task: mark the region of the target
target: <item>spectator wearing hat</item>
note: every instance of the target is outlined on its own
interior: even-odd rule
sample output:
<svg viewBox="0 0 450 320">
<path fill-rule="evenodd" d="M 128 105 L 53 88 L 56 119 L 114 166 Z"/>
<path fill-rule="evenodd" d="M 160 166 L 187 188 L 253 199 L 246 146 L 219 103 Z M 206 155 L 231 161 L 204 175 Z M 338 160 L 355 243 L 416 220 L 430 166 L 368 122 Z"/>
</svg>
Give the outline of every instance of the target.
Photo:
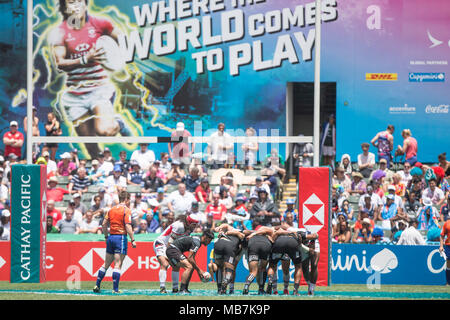
<svg viewBox="0 0 450 320">
<path fill-rule="evenodd" d="M 428 182 L 428 186 L 422 193 L 422 199 L 427 198 L 431 200 L 432 204 L 438 207 L 440 207 L 444 202 L 446 200 L 444 192 L 437 186 L 437 182 L 436 178 L 431 178 Z"/>
<path fill-rule="evenodd" d="M 126 177 L 122 176 L 122 172 L 121 167 L 118 165 L 114 167 L 113 171 L 113 175 L 108 176 L 105 180 L 104 187 L 107 189 L 107 193 L 112 196 L 112 198 L 118 201 L 118 194 L 122 191 L 126 191 L 127 187 L 127 182 Z"/>
<path fill-rule="evenodd" d="M 323 155 L 324 159 L 324 164 L 325 166 L 329 165 L 330 167 L 334 168 L 334 160 L 336 153 L 336 121 L 335 117 L 332 113 L 328 118 L 328 121 L 322 125 L 321 135 L 320 154 L 320 159 Z"/>
<path fill-rule="evenodd" d="M 60 124 L 57 118 L 53 112 L 49 112 L 47 115 L 47 121 L 44 127 L 46 132 L 46 136 L 58 136 L 62 135 L 62 130 L 60 126 Z M 54 161 L 56 161 L 56 153 L 58 148 L 58 144 L 56 143 L 47 143 L 46 145 L 50 150 L 50 159 Z"/>
<path fill-rule="evenodd" d="M 156 189 L 156 194 L 153 194 L 146 198 L 148 203 L 154 198 L 157 204 L 158 202 L 159 213 L 160 211 L 159 220 L 160 222 L 162 217 L 162 216 L 167 217 L 163 214 L 160 214 L 168 210 L 167 199 L 164 188 L 160 187 Z"/>
<path fill-rule="evenodd" d="M 185 175 L 185 173 L 183 169 L 181 169 L 179 160 L 173 160 L 171 164 L 171 169 L 167 175 L 167 180 L 166 184 L 173 185 L 177 185 L 182 182 Z"/>
<path fill-rule="evenodd" d="M 47 199 L 50 200 L 57 202 L 63 201 L 64 196 L 65 194 L 69 194 L 69 191 L 63 188 L 57 186 L 58 184 L 58 180 L 57 178 L 53 176 L 48 180 L 47 195 Z"/>
<path fill-rule="evenodd" d="M 113 198 L 107 193 L 107 189 L 105 187 L 101 187 L 96 195 L 93 196 L 91 200 L 91 207 L 96 206 L 98 200 L 98 207 L 103 210 L 101 211 L 107 212 L 104 210 L 108 210 L 112 207 L 113 203 Z M 97 201 L 96 199 L 97 195 L 99 197 Z"/>
<path fill-rule="evenodd" d="M 236 229 L 240 231 L 247 230 L 251 230 L 252 221 L 250 219 L 250 215 L 245 205 L 246 200 L 244 196 L 238 195 L 235 200 L 235 204 L 232 208 L 229 213 L 226 214 L 226 219 L 228 224 L 232 226 Z"/>
<path fill-rule="evenodd" d="M 192 202 L 194 202 L 195 198 L 193 194 L 186 190 L 186 185 L 181 182 L 178 186 L 178 190 L 172 192 L 169 196 L 167 200 L 168 208 L 175 214 L 175 218 L 182 214 L 184 214 L 191 209 Z"/>
<path fill-rule="evenodd" d="M 99 168 L 99 162 L 97 159 L 93 159 L 91 162 L 91 166 L 92 165 L 89 171 L 88 170 L 88 175 L 91 180 L 93 185 L 103 185 L 104 181 L 104 177 L 103 174 L 100 173 Z"/>
<path fill-rule="evenodd" d="M 288 213 L 292 214 L 293 220 L 295 227 L 298 227 L 298 210 L 294 207 L 296 202 L 295 199 L 291 198 L 288 198 L 286 201 L 287 208 L 286 209 L 282 216 L 282 222 L 286 220 L 286 217 Z"/>
<path fill-rule="evenodd" d="M 11 226 L 10 224 L 11 218 L 11 214 L 9 210 L 7 209 L 3 209 L 1 212 L 0 226 L 3 228 L 2 240 L 6 240 L 9 241 L 10 239 L 10 230 Z"/>
<path fill-rule="evenodd" d="M 85 168 L 83 167 L 78 168 L 78 169 L 76 174 L 74 174 L 68 185 L 68 190 L 70 194 L 72 194 L 77 193 L 82 194 L 88 191 L 88 187 L 92 184 L 91 180 L 88 176 Z"/>
<path fill-rule="evenodd" d="M 417 140 L 413 137 L 412 136 L 410 129 L 404 129 L 402 132 L 402 136 L 404 140 L 403 142 L 403 146 L 399 145 L 398 146 L 395 155 L 405 155 L 405 161 L 413 165 L 417 162 L 417 157 L 418 145 Z"/>
<path fill-rule="evenodd" d="M 130 185 L 144 186 L 145 174 L 141 169 L 139 163 L 135 160 L 133 160 L 129 162 L 131 169 L 131 171 L 127 173 L 127 184 Z M 118 165 L 117 162 L 116 165 Z"/>
<path fill-rule="evenodd" d="M 198 202 L 205 203 L 210 203 L 212 200 L 212 191 L 209 184 L 208 178 L 201 178 L 200 183 L 195 190 L 195 197 Z"/>
<path fill-rule="evenodd" d="M 360 215 L 361 218 L 355 222 L 352 241 L 354 243 L 371 243 L 372 239 L 372 233 L 374 229 L 375 225 L 374 221 L 367 216 L 369 215 L 365 212 L 361 212 Z"/>
<path fill-rule="evenodd" d="M 376 134 L 371 141 L 371 144 L 378 149 L 378 158 L 380 163 L 382 158 L 386 160 L 387 168 L 391 167 L 390 166 L 390 162 L 392 158 L 393 142 L 394 141 L 393 134 L 395 129 L 393 125 L 388 125 L 387 129 Z"/>
<path fill-rule="evenodd" d="M 168 145 L 168 152 L 172 160 L 177 160 L 183 165 L 189 165 L 191 161 L 191 156 L 195 148 L 195 143 L 189 143 L 188 140 L 192 135 L 189 131 L 185 129 L 185 126 L 183 122 L 178 122 L 175 130 L 171 134 L 171 141 Z"/>
<path fill-rule="evenodd" d="M 354 195 L 361 195 L 365 193 L 366 193 L 366 189 L 367 187 L 366 183 L 363 179 L 363 175 L 361 173 L 357 172 L 352 172 L 353 180 L 351 184 L 351 188 L 347 190 L 348 193 Z"/>
<path fill-rule="evenodd" d="M 111 163 L 114 167 L 114 165 L 116 161 L 112 156 L 112 154 L 111 150 L 107 147 L 105 147 L 103 151 L 104 157 L 104 161 L 107 162 Z"/>
<path fill-rule="evenodd" d="M 66 152 L 62 154 L 61 153 L 60 159 L 62 159 L 58 162 L 57 167 L 57 176 L 68 176 L 70 180 L 71 174 L 72 175 L 77 168 L 75 163 L 71 161 L 71 157 L 70 153 Z"/>
<path fill-rule="evenodd" d="M 417 220 L 418 219 L 411 219 L 409 222 L 409 226 L 403 230 L 397 243 L 397 245 L 426 245 L 426 241 L 425 240 L 421 234 L 417 229 L 419 224 Z"/>
<path fill-rule="evenodd" d="M 426 197 L 424 197 L 422 202 L 423 204 L 420 208 L 418 212 L 417 218 L 418 222 L 418 230 L 429 230 L 433 227 L 439 227 L 439 213 L 437 209 L 433 206 L 432 200 Z"/>
<path fill-rule="evenodd" d="M 357 159 L 359 172 L 363 175 L 364 178 L 369 178 L 375 167 L 375 156 L 373 153 L 369 152 L 370 144 L 366 142 L 365 142 L 361 144 L 362 153 L 358 155 Z"/>
<path fill-rule="evenodd" d="M 375 227 L 372 233 L 372 239 L 371 244 L 376 244 L 383 241 L 384 232 L 381 228 L 377 227 Z"/>
<path fill-rule="evenodd" d="M 72 199 L 75 205 L 74 206 L 74 210 L 80 211 L 83 216 L 85 215 L 88 210 L 88 209 L 86 206 L 81 200 L 82 197 L 80 193 L 74 193 L 72 197 Z"/>
<path fill-rule="evenodd" d="M 229 172 L 225 175 L 220 178 L 220 183 L 217 187 L 216 185 L 214 192 L 219 193 L 221 189 L 225 189 L 229 194 L 231 197 L 235 197 L 237 192 L 237 185 L 231 172 Z"/>
<path fill-rule="evenodd" d="M 352 169 L 351 158 L 349 154 L 344 154 L 341 156 L 341 160 L 339 164 L 339 167 L 341 167 L 345 170 L 345 174 L 349 176 L 350 178 L 352 175 Z"/>
<path fill-rule="evenodd" d="M 127 160 L 127 153 L 125 150 L 121 150 L 119 153 L 119 159 L 113 164 L 117 165 L 121 165 L 120 166 L 122 170 L 122 175 L 126 177 L 128 176 L 128 174 L 131 170 L 131 166 L 130 161 Z"/>
<path fill-rule="evenodd" d="M 434 166 L 430 169 L 432 169 L 436 177 L 437 186 L 443 191 L 446 196 L 450 191 L 450 185 L 448 181 L 445 177 L 445 173 L 443 169 L 441 167 L 437 166 Z"/>
<path fill-rule="evenodd" d="M 382 228 L 391 230 L 394 226 L 395 222 L 400 219 L 408 219 L 406 215 L 400 211 L 395 201 L 395 195 L 389 193 L 386 197 L 386 202 L 381 211 L 379 215 L 377 216 L 376 221 L 382 221 Z"/>
<path fill-rule="evenodd" d="M 138 162 L 141 168 L 144 172 L 148 170 L 153 162 L 156 160 L 154 152 L 152 150 L 148 149 L 148 144 L 146 143 L 141 143 L 139 144 L 140 148 L 139 149 L 134 151 L 131 156 L 130 161 L 133 160 L 139 161 Z"/>
<path fill-rule="evenodd" d="M 341 185 L 344 189 L 345 194 L 344 192 L 345 197 L 348 197 L 348 190 L 351 190 L 352 185 L 352 181 L 346 174 L 345 176 L 345 171 L 342 167 L 337 167 L 334 172 L 335 174 L 332 180 L 332 184 L 335 185 Z"/>
<path fill-rule="evenodd" d="M 136 227 L 137 225 L 136 221 L 137 222 L 141 220 L 149 209 L 153 208 L 153 210 L 158 208 L 159 204 L 158 203 L 155 199 L 152 199 L 147 202 L 148 201 L 143 201 L 141 193 L 136 193 L 134 197 L 134 201 L 130 204 L 132 219 L 133 220 L 135 225 L 133 226 Z"/>
<path fill-rule="evenodd" d="M 250 212 L 252 219 L 258 215 L 263 216 L 263 220 L 262 225 L 265 226 L 272 226 L 272 220 L 275 216 L 279 216 L 278 210 L 274 202 L 270 200 L 266 190 L 264 189 L 257 190 L 258 195 L 258 199 L 253 206 Z"/>
<path fill-rule="evenodd" d="M 217 193 L 213 193 L 212 196 L 212 203 L 208 204 L 205 210 L 206 215 L 212 214 L 213 216 L 213 220 L 215 225 L 217 225 L 217 223 L 222 222 L 225 218 L 226 212 L 227 214 L 227 209 L 224 205 L 220 203 L 220 195 Z"/>
<path fill-rule="evenodd" d="M 53 225 L 56 226 L 57 222 L 63 218 L 62 214 L 59 210 L 55 208 L 55 201 L 51 199 L 47 199 L 47 216 L 51 216 L 53 219 Z"/>
<path fill-rule="evenodd" d="M 151 166 L 151 168 L 155 168 L 156 170 L 156 174 L 164 183 L 165 185 L 167 182 L 167 178 L 164 172 L 160 167 L 161 161 L 159 160 L 155 160 Z"/>
<path fill-rule="evenodd" d="M 398 243 L 399 240 L 401 235 L 405 229 L 409 226 L 409 224 L 406 220 L 402 219 L 397 221 L 397 230 L 392 236 L 392 240 L 394 243 Z"/>
<path fill-rule="evenodd" d="M 200 177 L 198 168 L 194 167 L 189 170 L 189 174 L 183 177 L 182 182 L 187 185 L 186 186 L 187 190 L 192 193 L 196 193 L 195 192 L 197 188 L 200 184 L 201 177 Z"/>
<path fill-rule="evenodd" d="M 18 125 L 17 121 L 11 121 L 10 124 L 10 130 L 6 132 L 3 136 L 3 142 L 5 146 L 4 155 L 6 157 L 8 157 L 11 153 L 15 154 L 18 158 L 19 159 L 21 159 L 22 155 L 22 147 L 24 143 L 24 135 L 19 131 L 18 130 Z"/>
<path fill-rule="evenodd" d="M 384 182 L 392 185 L 394 172 L 389 169 L 388 167 L 388 163 L 386 159 L 382 158 L 379 162 L 379 170 L 383 171 L 385 173 Z"/>
<path fill-rule="evenodd" d="M 219 123 L 217 128 L 219 129 L 211 135 L 207 146 L 208 162 L 211 163 L 213 169 L 223 168 L 228 157 L 228 153 L 234 150 L 234 145 L 232 142 L 231 137 L 225 130 L 225 123 Z"/>
<path fill-rule="evenodd" d="M 258 195 L 256 194 L 251 194 L 249 197 L 248 201 L 246 205 L 248 213 L 249 212 L 250 212 L 253 206 L 256 202 L 258 199 Z"/>
<path fill-rule="evenodd" d="M 142 189 L 142 193 L 156 193 L 158 188 L 164 187 L 164 183 L 162 179 L 157 176 L 157 169 L 153 167 L 151 167 L 149 173 L 149 174 L 144 180 Z"/>
<path fill-rule="evenodd" d="M 259 176 L 255 178 L 255 185 L 250 188 L 250 196 L 254 195 L 257 199 L 258 195 L 257 190 L 262 188 L 266 190 L 267 194 L 271 195 L 270 188 L 268 184 L 266 183 L 264 183 L 264 181 L 263 177 Z"/>
</svg>

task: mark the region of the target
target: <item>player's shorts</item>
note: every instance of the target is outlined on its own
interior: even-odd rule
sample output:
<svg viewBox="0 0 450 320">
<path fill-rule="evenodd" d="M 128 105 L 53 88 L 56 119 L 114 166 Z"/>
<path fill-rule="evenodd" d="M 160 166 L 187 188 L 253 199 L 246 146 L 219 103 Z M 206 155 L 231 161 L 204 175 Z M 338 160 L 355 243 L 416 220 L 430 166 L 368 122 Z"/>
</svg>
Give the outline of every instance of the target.
<svg viewBox="0 0 450 320">
<path fill-rule="evenodd" d="M 222 260 L 231 264 L 234 264 L 236 256 L 239 252 L 239 246 L 236 246 L 235 243 L 226 240 L 222 238 L 217 240 L 214 245 L 214 259 L 217 260 Z"/>
<path fill-rule="evenodd" d="M 109 254 L 121 254 L 126 255 L 127 253 L 127 235 L 119 235 L 113 234 L 108 237 L 106 244 L 106 252 Z"/>
<path fill-rule="evenodd" d="M 444 245 L 444 252 L 447 258 L 447 260 L 450 260 L 450 245 Z"/>
<path fill-rule="evenodd" d="M 247 249 L 248 259 L 249 262 L 263 260 L 268 260 L 272 249 L 272 244 L 268 238 L 264 236 L 254 236 L 249 240 Z"/>
<path fill-rule="evenodd" d="M 335 152 L 333 147 L 331 146 L 323 146 L 323 147 L 322 151 L 324 156 L 335 156 Z"/>
<path fill-rule="evenodd" d="M 99 105 L 106 106 L 110 105 L 112 109 L 111 99 L 115 92 L 115 87 L 111 84 L 107 84 L 100 86 L 96 87 L 91 91 L 84 94 L 78 95 L 70 93 L 70 89 L 67 90 L 61 95 L 60 104 L 64 109 L 67 116 L 67 121 L 74 121 L 80 118 L 89 112 L 92 112 L 95 106 Z M 111 114 L 107 116 L 109 116 L 114 113 L 111 108 Z"/>
<path fill-rule="evenodd" d="M 282 259 L 284 255 L 288 255 L 288 256 L 292 261 L 294 265 L 301 263 L 301 254 L 299 250 L 299 245 L 298 240 L 291 236 L 279 236 L 276 240 L 272 247 L 272 251 L 270 257 L 270 263 L 276 264 Z"/>
<path fill-rule="evenodd" d="M 156 240 L 153 245 L 153 247 L 156 257 L 162 256 L 167 257 L 166 254 L 167 247 L 165 243 L 161 242 Z"/>
<path fill-rule="evenodd" d="M 179 262 L 186 259 L 186 258 L 182 252 L 177 248 L 173 246 L 169 246 L 166 251 L 166 255 L 169 261 L 169 262 L 172 266 L 176 266 Z"/>
</svg>

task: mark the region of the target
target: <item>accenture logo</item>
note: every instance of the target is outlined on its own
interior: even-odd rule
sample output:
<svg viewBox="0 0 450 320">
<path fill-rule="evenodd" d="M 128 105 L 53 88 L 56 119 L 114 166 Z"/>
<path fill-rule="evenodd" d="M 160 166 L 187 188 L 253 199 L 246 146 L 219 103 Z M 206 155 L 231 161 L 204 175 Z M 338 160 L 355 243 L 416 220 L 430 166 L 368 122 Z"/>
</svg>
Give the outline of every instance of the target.
<svg viewBox="0 0 450 320">
<path fill-rule="evenodd" d="M 428 105 L 426 106 L 425 111 L 428 114 L 448 114 L 449 112 L 449 105 L 446 105 L 442 104 L 438 106 L 434 106 Z"/>
<path fill-rule="evenodd" d="M 106 248 L 93 248 L 86 253 L 79 261 L 79 264 L 93 277 L 97 276 L 99 270 L 103 264 L 105 260 L 106 252 Z M 127 255 L 123 262 L 121 269 L 122 274 L 126 272 L 134 263 Z M 113 268 L 110 267 L 105 275 L 108 277 L 112 276 L 112 272 Z"/>
<path fill-rule="evenodd" d="M 408 106 L 408 104 L 404 104 L 404 106 L 400 107 L 393 106 L 389 107 L 389 113 L 392 114 L 414 114 L 416 113 L 416 109 L 417 108 Z"/>
<path fill-rule="evenodd" d="M 306 229 L 312 233 L 316 233 L 320 231 L 324 226 L 325 212 L 324 204 L 317 195 L 313 193 L 302 205 L 303 209 L 303 224 Z"/>
</svg>

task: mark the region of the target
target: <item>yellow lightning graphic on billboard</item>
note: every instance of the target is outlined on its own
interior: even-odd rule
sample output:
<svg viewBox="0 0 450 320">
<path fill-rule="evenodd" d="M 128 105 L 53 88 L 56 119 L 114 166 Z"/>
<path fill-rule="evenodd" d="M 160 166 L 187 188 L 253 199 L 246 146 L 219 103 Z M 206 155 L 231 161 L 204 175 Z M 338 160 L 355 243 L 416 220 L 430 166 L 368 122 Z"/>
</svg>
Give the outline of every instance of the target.
<svg viewBox="0 0 450 320">
<path fill-rule="evenodd" d="M 60 100 L 61 93 L 68 88 L 65 82 L 67 75 L 59 70 L 54 64 L 51 50 L 47 41 L 49 33 L 52 29 L 61 23 L 61 17 L 58 8 L 57 1 L 47 0 L 43 4 L 35 4 L 33 10 L 33 33 L 35 41 L 33 53 L 34 66 L 33 89 L 39 81 L 46 81 L 40 86 L 54 97 L 50 104 L 53 110 L 62 116 L 63 121 L 70 135 L 76 136 L 75 128 L 80 124 L 80 121 L 86 121 L 97 116 L 86 117 L 76 123 L 67 120 L 64 109 L 57 107 Z M 156 127 L 172 133 L 173 129 L 157 122 L 159 115 L 159 111 L 154 105 L 146 103 L 151 93 L 140 81 L 144 75 L 134 62 L 126 65 L 125 69 L 121 72 L 116 72 L 111 75 L 112 82 L 115 87 L 115 96 L 113 104 L 114 110 L 123 117 L 134 136 L 140 136 L 144 133 L 141 125 L 134 117 L 130 111 L 122 106 L 121 101 L 123 94 L 121 89 L 118 84 L 130 81 L 133 85 L 140 93 L 140 100 L 142 108 L 151 112 L 152 114 L 150 121 L 151 127 Z M 97 16 L 112 20 L 114 25 L 122 32 L 128 32 L 138 27 L 131 22 L 129 17 L 121 12 L 114 6 L 98 7 L 90 0 L 88 7 L 88 12 L 92 12 Z M 13 99 L 12 106 L 16 106 L 26 101 L 26 89 L 20 89 Z M 37 56 L 42 57 L 46 73 L 45 79 L 41 79 L 42 74 L 36 67 Z M 137 143 L 132 145 L 123 145 L 123 147 L 129 150 L 133 150 L 137 147 Z M 86 155 L 89 155 L 83 143 L 80 151 Z M 163 61 L 170 65 L 170 59 L 164 59 Z"/>
</svg>

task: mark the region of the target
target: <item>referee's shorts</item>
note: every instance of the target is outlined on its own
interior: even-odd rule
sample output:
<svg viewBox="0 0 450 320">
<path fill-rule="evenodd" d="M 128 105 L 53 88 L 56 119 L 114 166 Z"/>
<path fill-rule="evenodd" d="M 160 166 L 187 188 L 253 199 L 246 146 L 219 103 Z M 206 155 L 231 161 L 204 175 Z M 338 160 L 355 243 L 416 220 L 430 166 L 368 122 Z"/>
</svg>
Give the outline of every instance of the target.
<svg viewBox="0 0 450 320">
<path fill-rule="evenodd" d="M 446 260 L 449 261 L 450 259 L 450 245 L 444 245 L 444 251 L 446 256 Z"/>
<path fill-rule="evenodd" d="M 126 255 L 127 253 L 127 235 L 123 235 L 113 234 L 108 237 L 106 245 L 106 252 L 109 254 L 121 254 Z"/>
</svg>

